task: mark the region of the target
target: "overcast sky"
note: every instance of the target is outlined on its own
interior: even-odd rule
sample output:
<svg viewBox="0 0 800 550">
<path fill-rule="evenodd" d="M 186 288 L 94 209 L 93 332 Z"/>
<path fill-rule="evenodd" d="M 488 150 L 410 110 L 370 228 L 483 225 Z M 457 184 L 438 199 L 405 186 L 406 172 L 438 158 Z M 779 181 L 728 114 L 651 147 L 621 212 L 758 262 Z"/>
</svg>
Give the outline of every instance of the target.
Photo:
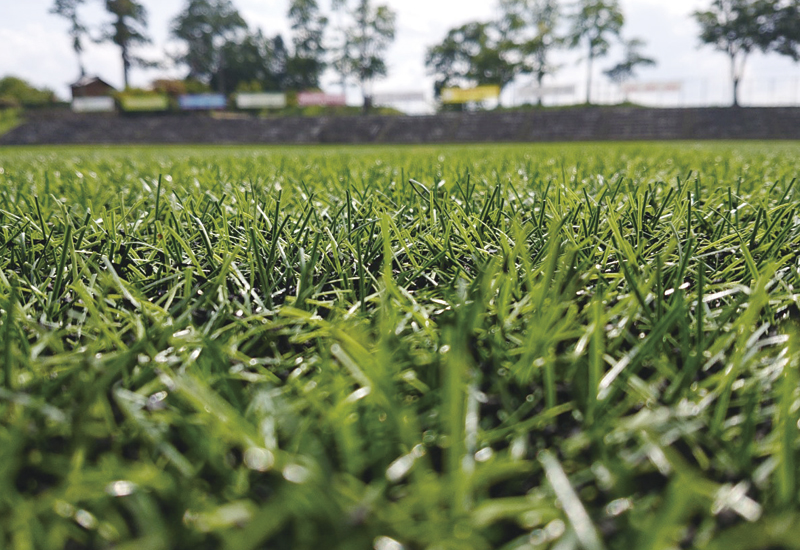
<svg viewBox="0 0 800 550">
<path fill-rule="evenodd" d="M 723 103 L 729 100 L 727 57 L 707 47 L 700 48 L 695 24 L 690 13 L 707 5 L 705 0 L 620 0 L 627 19 L 623 33 L 626 38 L 641 37 L 647 42 L 646 53 L 658 61 L 657 67 L 642 69 L 638 78 L 643 81 L 683 81 L 683 93 L 660 94 L 636 99 L 665 104 Z M 67 35 L 68 22 L 48 13 L 53 0 L 0 0 L 0 75 L 17 75 L 39 86 L 48 86 L 65 98 L 69 97 L 67 84 L 75 80 L 78 74 L 77 63 Z M 448 30 L 470 20 L 492 18 L 496 13 L 496 1 L 490 0 L 384 0 L 398 12 L 397 38 L 388 56 L 389 77 L 375 83 L 375 91 L 423 91 L 432 96 L 432 79 L 426 74 L 423 61 L 426 48 L 442 40 Z M 778 101 L 800 101 L 800 66 L 778 56 L 754 55 L 749 62 L 746 75 L 751 81 L 743 90 L 743 98 L 758 102 L 769 96 Z M 259 27 L 269 35 L 280 33 L 289 41 L 290 34 L 285 17 L 289 0 L 232 0 L 251 27 Z M 154 44 L 140 50 L 145 57 L 162 58 L 165 51 L 176 48 L 168 37 L 169 22 L 183 7 L 185 0 L 142 0 L 150 15 L 150 30 Z M 119 49 L 111 44 L 88 44 L 83 58 L 87 71 L 119 86 L 122 80 Z M 550 84 L 575 84 L 580 91 L 586 80 L 578 51 L 558 54 L 561 69 Z M 132 85 L 147 86 L 157 75 L 183 76 L 181 69 L 155 71 L 132 71 Z M 600 72 L 620 59 L 621 51 L 613 50 L 609 58 L 598 61 L 596 82 L 602 87 L 597 96 L 612 92 Z M 97 25 L 108 19 L 103 12 L 101 0 L 87 0 L 86 19 Z M 323 87 L 337 92 L 332 75 L 327 75 Z"/>
</svg>

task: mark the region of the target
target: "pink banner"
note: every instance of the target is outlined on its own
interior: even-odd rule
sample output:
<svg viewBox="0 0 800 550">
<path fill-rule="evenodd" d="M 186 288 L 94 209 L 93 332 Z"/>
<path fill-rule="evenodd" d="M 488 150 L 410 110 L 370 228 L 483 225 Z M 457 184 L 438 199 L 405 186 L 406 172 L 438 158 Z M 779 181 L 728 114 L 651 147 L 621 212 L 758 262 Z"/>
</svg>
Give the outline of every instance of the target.
<svg viewBox="0 0 800 550">
<path fill-rule="evenodd" d="M 346 106 L 346 99 L 344 95 L 339 95 L 327 94 L 323 92 L 299 92 L 297 98 L 298 106 L 304 107 L 307 106 Z"/>
</svg>

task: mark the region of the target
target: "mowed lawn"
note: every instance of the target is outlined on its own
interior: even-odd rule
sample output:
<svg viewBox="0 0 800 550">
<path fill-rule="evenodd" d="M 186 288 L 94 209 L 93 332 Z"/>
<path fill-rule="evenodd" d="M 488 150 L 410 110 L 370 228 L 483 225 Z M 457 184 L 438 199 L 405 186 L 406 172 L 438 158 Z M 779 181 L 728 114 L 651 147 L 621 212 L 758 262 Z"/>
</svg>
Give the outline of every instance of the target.
<svg viewBox="0 0 800 550">
<path fill-rule="evenodd" d="M 800 143 L 507 145 L 357 148 L 5 148 L 0 158 L 0 549 L 494 549 L 800 549 L 798 422 L 800 418 L 800 211 Z"/>
</svg>

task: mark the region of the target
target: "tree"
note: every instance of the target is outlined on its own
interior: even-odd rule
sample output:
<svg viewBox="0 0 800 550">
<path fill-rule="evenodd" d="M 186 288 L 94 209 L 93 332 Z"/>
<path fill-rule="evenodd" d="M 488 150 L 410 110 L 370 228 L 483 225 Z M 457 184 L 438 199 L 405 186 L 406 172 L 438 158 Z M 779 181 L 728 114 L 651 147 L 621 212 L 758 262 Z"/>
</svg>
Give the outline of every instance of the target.
<svg viewBox="0 0 800 550">
<path fill-rule="evenodd" d="M 571 47 L 584 47 L 586 52 L 587 76 L 586 104 L 591 104 L 591 91 L 593 64 L 595 59 L 607 55 L 611 45 L 611 38 L 619 38 L 624 22 L 624 16 L 617 0 L 579 0 L 575 11 L 569 15 L 571 26 L 568 38 Z"/>
<path fill-rule="evenodd" d="M 87 33 L 87 29 L 79 17 L 78 12 L 79 6 L 83 4 L 85 0 L 56 0 L 50 10 L 50 13 L 57 15 L 66 19 L 70 23 L 69 33 L 72 43 L 72 47 L 77 57 L 81 77 L 85 76 L 85 68 L 82 61 L 83 43 L 83 39 Z"/>
<path fill-rule="evenodd" d="M 385 59 L 386 51 L 395 38 L 396 13 L 386 5 L 374 5 L 371 0 L 357 0 L 351 7 L 347 0 L 334 0 L 333 9 L 343 11 L 350 21 L 340 30 L 341 40 L 336 52 L 333 65 L 342 77 L 344 83 L 348 77 L 355 77 L 361 88 L 364 99 L 364 109 L 368 111 L 371 101 L 366 85 L 373 80 L 387 74 Z"/>
<path fill-rule="evenodd" d="M 502 89 L 513 80 L 519 69 L 519 64 L 508 60 L 504 35 L 494 22 L 471 22 L 451 30 L 442 42 L 428 49 L 425 62 L 430 74 L 436 76 L 435 89 L 437 97 L 442 88 L 455 85 L 498 85 Z"/>
<path fill-rule="evenodd" d="M 543 79 L 557 70 L 557 66 L 550 62 L 550 56 L 553 50 L 560 45 L 561 40 L 555 33 L 560 17 L 560 10 L 557 0 L 499 0 L 502 16 L 501 21 L 504 32 L 508 37 L 508 48 L 515 52 L 521 63 L 520 72 L 524 74 L 531 74 L 535 77 L 538 87 L 542 87 Z M 542 100 L 540 95 L 539 100 L 540 105 Z"/>
<path fill-rule="evenodd" d="M 186 7 L 172 21 L 171 35 L 185 43 L 184 52 L 176 57 L 176 61 L 187 66 L 189 70 L 189 77 L 210 83 L 213 78 L 220 93 L 225 93 L 225 73 L 226 55 L 225 44 L 234 41 L 247 30 L 247 25 L 230 0 L 188 0 Z"/>
<path fill-rule="evenodd" d="M 0 79 L 0 105 L 30 107 L 40 107 L 52 103 L 56 101 L 55 93 L 51 90 L 46 88 L 38 89 L 23 79 L 11 76 Z"/>
<path fill-rule="evenodd" d="M 269 91 L 285 89 L 287 52 L 282 38 L 278 36 L 271 38 L 264 35 L 262 31 L 258 30 L 224 43 L 221 47 L 221 55 L 225 60 L 224 74 L 225 84 L 229 89 L 239 91 Z M 213 74 L 210 80 L 210 85 L 219 89 L 218 74 Z"/>
<path fill-rule="evenodd" d="M 293 54 L 288 57 L 286 70 L 289 87 L 296 89 L 317 88 L 322 74 L 326 66 L 325 60 L 326 50 L 324 46 L 324 35 L 329 20 L 320 14 L 319 6 L 316 0 L 291 0 L 288 14 L 293 32 Z"/>
<path fill-rule="evenodd" d="M 733 106 L 739 106 L 739 87 L 747 59 L 752 52 L 759 50 L 764 53 L 775 52 L 788 56 L 796 61 L 799 57 L 798 46 L 800 39 L 800 2 L 796 0 L 785 1 L 777 0 L 714 0 L 708 10 L 695 12 L 694 16 L 701 28 L 700 40 L 727 54 L 730 60 L 730 70 L 733 92 Z"/>
<path fill-rule="evenodd" d="M 141 58 L 132 55 L 131 48 L 141 44 L 150 43 L 150 38 L 146 35 L 147 23 L 147 12 L 144 6 L 135 0 L 105 0 L 106 9 L 115 19 L 109 24 L 102 34 L 101 41 L 111 41 L 120 47 L 123 67 L 123 79 L 125 88 L 129 88 L 129 71 L 134 66 L 147 66 L 151 64 Z"/>
<path fill-rule="evenodd" d="M 625 57 L 620 63 L 604 71 L 604 74 L 613 82 L 619 85 L 632 78 L 635 74 L 636 69 L 643 66 L 654 66 L 656 63 L 654 59 L 645 56 L 639 51 L 644 47 L 645 43 L 643 40 L 635 38 L 625 42 Z"/>
</svg>

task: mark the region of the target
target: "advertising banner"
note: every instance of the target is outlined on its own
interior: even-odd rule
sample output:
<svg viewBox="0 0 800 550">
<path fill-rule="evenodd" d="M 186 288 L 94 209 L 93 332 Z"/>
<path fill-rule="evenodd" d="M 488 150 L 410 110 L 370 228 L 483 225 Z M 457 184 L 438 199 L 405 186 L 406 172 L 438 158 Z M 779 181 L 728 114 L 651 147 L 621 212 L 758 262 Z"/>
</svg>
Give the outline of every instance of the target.
<svg viewBox="0 0 800 550">
<path fill-rule="evenodd" d="M 570 96 L 575 94 L 575 85 L 552 85 L 550 86 L 544 86 L 540 87 L 536 86 L 526 87 L 519 89 L 516 94 L 518 98 L 539 98 L 555 96 Z"/>
<path fill-rule="evenodd" d="M 443 103 L 454 104 L 473 102 L 478 102 L 498 98 L 500 94 L 500 87 L 495 85 L 493 86 L 480 86 L 469 89 L 453 88 L 444 88 L 441 92 L 441 99 Z"/>
<path fill-rule="evenodd" d="M 398 91 L 396 92 L 382 92 L 373 94 L 372 99 L 374 105 L 384 105 L 396 103 L 413 102 L 425 102 L 425 93 L 421 91 Z"/>
<path fill-rule="evenodd" d="M 165 111 L 170 107 L 167 95 L 154 95 L 130 96 L 122 96 L 120 99 L 120 104 L 123 110 L 127 112 L 150 112 Z"/>
<path fill-rule="evenodd" d="M 325 92 L 299 92 L 297 98 L 298 106 L 304 107 L 307 106 L 346 106 L 346 97 L 342 94 L 337 95 L 324 93 Z"/>
<path fill-rule="evenodd" d="M 115 109 L 115 103 L 113 98 L 109 96 L 103 96 L 99 97 L 82 97 L 74 98 L 71 105 L 73 112 L 79 113 L 100 112 L 113 112 Z"/>
<path fill-rule="evenodd" d="M 622 91 L 625 93 L 637 93 L 668 92 L 680 92 L 682 88 L 682 81 L 665 81 L 663 82 L 638 82 L 626 83 L 621 86 Z"/>
<path fill-rule="evenodd" d="M 225 109 L 227 106 L 227 101 L 225 96 L 221 94 L 192 94 L 190 95 L 182 95 L 178 97 L 179 108 L 182 110 L 212 110 Z"/>
<path fill-rule="evenodd" d="M 286 107 L 287 103 L 286 94 L 282 93 L 239 93 L 236 97 L 236 105 L 238 109 L 278 109 Z"/>
</svg>

